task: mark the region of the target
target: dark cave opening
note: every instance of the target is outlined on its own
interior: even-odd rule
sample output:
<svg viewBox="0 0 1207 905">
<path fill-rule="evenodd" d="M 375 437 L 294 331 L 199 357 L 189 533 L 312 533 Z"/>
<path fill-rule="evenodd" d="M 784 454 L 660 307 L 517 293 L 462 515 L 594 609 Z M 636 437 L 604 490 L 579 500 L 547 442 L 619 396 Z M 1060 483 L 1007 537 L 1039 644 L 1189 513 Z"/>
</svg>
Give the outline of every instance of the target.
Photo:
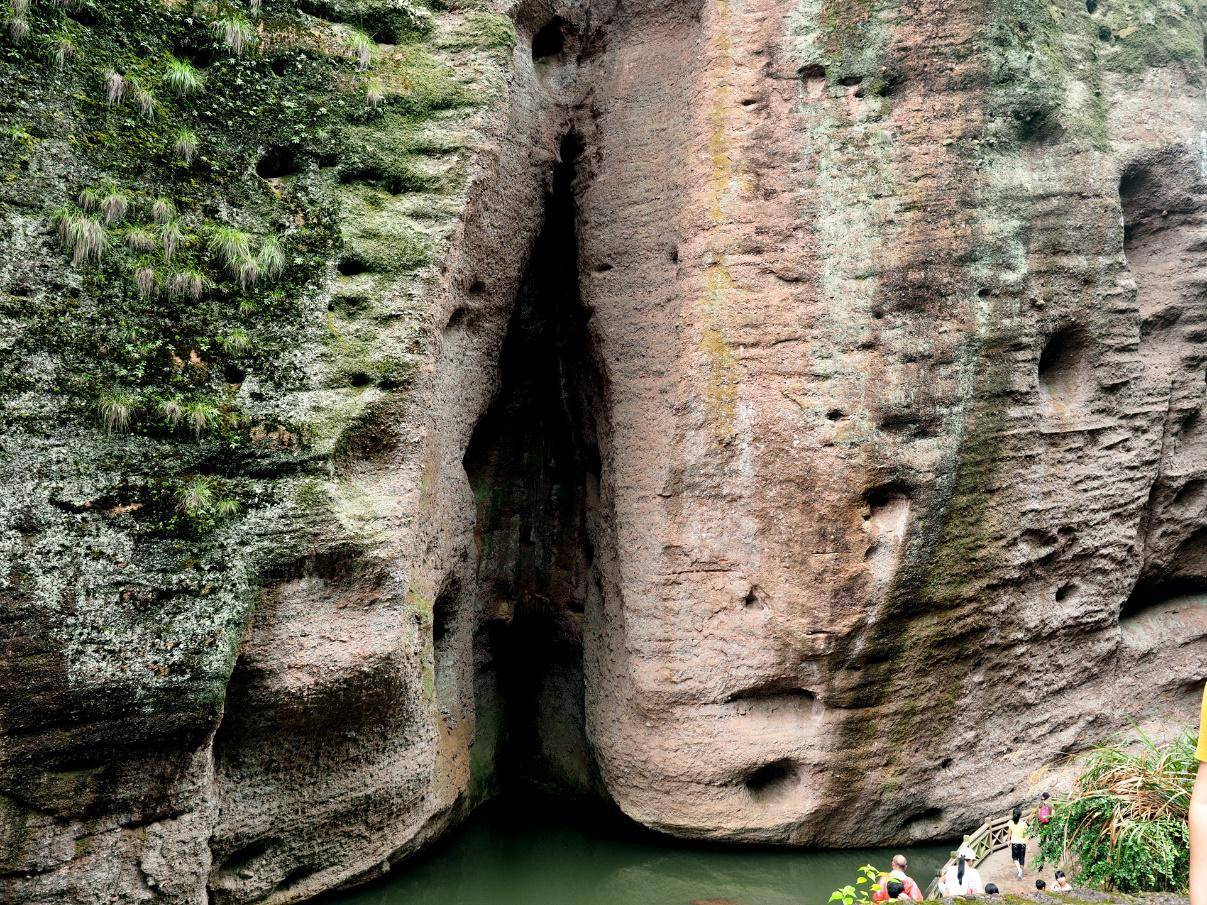
<svg viewBox="0 0 1207 905">
<path fill-rule="evenodd" d="M 585 735 L 581 626 L 592 584 L 594 546 L 589 535 L 589 512 L 598 487 L 599 460 L 594 419 L 601 406 L 600 384 L 593 367 L 580 282 L 576 199 L 577 165 L 583 144 L 573 133 L 562 142 L 560 160 L 546 196 L 545 222 L 533 245 L 501 352 L 499 384 L 495 399 L 475 429 L 463 461 L 476 499 L 477 578 L 483 600 L 475 659 L 499 702 L 501 733 L 495 759 L 500 783 L 527 782 L 559 794 L 588 794 L 592 768 Z"/>
</svg>

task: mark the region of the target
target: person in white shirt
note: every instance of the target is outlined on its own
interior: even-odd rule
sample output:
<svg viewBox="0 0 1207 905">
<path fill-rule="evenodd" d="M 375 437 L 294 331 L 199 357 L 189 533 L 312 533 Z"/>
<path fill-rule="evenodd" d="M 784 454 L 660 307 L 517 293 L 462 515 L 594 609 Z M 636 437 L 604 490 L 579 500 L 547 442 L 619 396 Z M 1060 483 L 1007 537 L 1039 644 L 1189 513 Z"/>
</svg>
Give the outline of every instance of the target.
<svg viewBox="0 0 1207 905">
<path fill-rule="evenodd" d="M 968 849 L 960 847 L 958 862 L 948 867 L 941 882 L 941 892 L 944 897 L 956 897 L 982 894 L 984 890 L 981 878 L 977 870 L 971 863 L 973 853 Z"/>
</svg>

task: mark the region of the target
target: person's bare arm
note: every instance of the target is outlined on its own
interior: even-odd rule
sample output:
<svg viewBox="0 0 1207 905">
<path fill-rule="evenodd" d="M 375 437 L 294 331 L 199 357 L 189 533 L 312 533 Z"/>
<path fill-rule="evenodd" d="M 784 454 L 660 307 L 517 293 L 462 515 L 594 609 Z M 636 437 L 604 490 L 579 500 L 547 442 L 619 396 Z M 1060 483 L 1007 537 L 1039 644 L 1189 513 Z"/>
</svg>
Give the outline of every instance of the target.
<svg viewBox="0 0 1207 905">
<path fill-rule="evenodd" d="M 1207 905 L 1207 763 L 1200 763 L 1197 774 L 1189 809 L 1190 849 L 1190 905 Z"/>
</svg>

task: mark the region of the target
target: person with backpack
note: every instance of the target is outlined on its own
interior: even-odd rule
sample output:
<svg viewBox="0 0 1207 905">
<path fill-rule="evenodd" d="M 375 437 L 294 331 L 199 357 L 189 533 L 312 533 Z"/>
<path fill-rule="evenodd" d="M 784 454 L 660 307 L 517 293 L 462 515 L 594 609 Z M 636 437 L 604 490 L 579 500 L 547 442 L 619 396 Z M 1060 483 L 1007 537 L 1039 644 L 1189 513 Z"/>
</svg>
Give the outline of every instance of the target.
<svg viewBox="0 0 1207 905">
<path fill-rule="evenodd" d="M 1011 820 L 1009 824 L 1011 852 L 1011 857 L 1017 872 L 1017 877 L 1020 881 L 1023 877 L 1030 830 L 1027 822 L 1023 819 L 1021 806 L 1016 806 L 1013 810 Z"/>
<path fill-rule="evenodd" d="M 1045 826 L 1050 823 L 1053 813 L 1053 809 L 1050 800 L 1050 793 L 1044 792 L 1041 797 L 1041 803 L 1039 807 L 1037 817 L 1040 824 Z"/>
</svg>

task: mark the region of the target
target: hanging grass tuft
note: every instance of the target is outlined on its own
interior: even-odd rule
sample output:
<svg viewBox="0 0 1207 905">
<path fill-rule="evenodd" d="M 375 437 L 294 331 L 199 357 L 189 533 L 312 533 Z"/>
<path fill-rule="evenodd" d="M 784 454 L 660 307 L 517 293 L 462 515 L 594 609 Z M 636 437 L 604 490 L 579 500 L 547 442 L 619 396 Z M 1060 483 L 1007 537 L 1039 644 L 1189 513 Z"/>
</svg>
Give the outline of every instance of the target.
<svg viewBox="0 0 1207 905">
<path fill-rule="evenodd" d="M 157 281 L 156 274 L 153 268 L 149 267 L 142 267 L 135 271 L 134 277 L 135 283 L 141 298 L 146 299 L 153 297 L 157 288 Z"/>
<path fill-rule="evenodd" d="M 211 28 L 220 41 L 236 56 L 242 55 L 245 49 L 251 46 L 255 40 L 255 31 L 251 24 L 244 18 L 236 14 L 231 14 L 217 19 L 211 24 Z"/>
<path fill-rule="evenodd" d="M 100 260 L 108 246 L 108 236 L 102 223 L 95 217 L 69 207 L 63 207 L 56 211 L 52 218 L 61 241 L 65 248 L 71 251 L 73 265 L 80 266 Z"/>
<path fill-rule="evenodd" d="M 237 276 L 239 271 L 239 265 L 250 256 L 251 235 L 234 227 L 218 227 L 213 230 L 208 242 L 209 250 L 216 255 L 222 264 L 232 276 Z"/>
<path fill-rule="evenodd" d="M 284 270 L 285 260 L 279 237 L 269 235 L 262 240 L 256 259 L 259 269 L 267 279 L 274 279 L 280 276 Z"/>
<path fill-rule="evenodd" d="M 114 186 L 109 186 L 101 197 L 99 203 L 99 207 L 103 214 L 106 225 L 111 225 L 119 222 L 125 218 L 130 206 L 129 196 Z"/>
<path fill-rule="evenodd" d="M 170 90 L 179 97 L 186 97 L 197 93 L 204 87 L 205 77 L 203 73 L 188 61 L 173 57 L 168 60 L 164 80 Z"/>
<path fill-rule="evenodd" d="M 131 227 L 125 232 L 124 241 L 127 248 L 135 252 L 144 253 L 154 250 L 157 244 L 155 238 L 150 231 L 142 227 Z"/>
<path fill-rule="evenodd" d="M 105 76 L 105 89 L 107 104 L 111 107 L 122 103 L 125 97 L 127 88 L 126 80 L 122 73 L 110 69 Z"/>
<path fill-rule="evenodd" d="M 170 263 L 185 240 L 185 235 L 179 221 L 171 218 L 162 226 L 161 239 L 165 261 Z"/>
<path fill-rule="evenodd" d="M 356 62 L 359 70 L 367 70 L 372 65 L 375 43 L 368 35 L 358 29 L 350 29 L 346 36 L 346 46 Z"/>
<path fill-rule="evenodd" d="M 177 213 L 176 208 L 172 201 L 164 197 L 158 197 L 153 202 L 151 208 L 151 214 L 152 218 L 156 223 L 163 224 L 167 224 L 175 218 Z"/>
<path fill-rule="evenodd" d="M 64 69 L 66 64 L 67 60 L 75 56 L 76 48 L 71 36 L 65 33 L 60 33 L 53 38 L 51 47 L 56 67 L 60 70 Z"/>
<path fill-rule="evenodd" d="M 197 154 L 199 145 L 196 133 L 187 128 L 181 128 L 175 133 L 173 141 L 173 150 L 186 165 L 191 165 Z"/>
<path fill-rule="evenodd" d="M 136 84 L 134 84 L 131 92 L 133 99 L 139 108 L 141 115 L 147 119 L 155 119 L 157 115 L 159 107 L 158 101 L 150 91 Z"/>
<path fill-rule="evenodd" d="M 27 16 L 23 14 L 13 13 L 8 17 L 8 32 L 13 41 L 19 43 L 24 41 L 32 30 Z"/>
<path fill-rule="evenodd" d="M 198 271 L 191 269 L 185 269 L 173 274 L 168 283 L 169 292 L 174 296 L 180 298 L 189 298 L 196 301 L 203 295 L 206 283 L 204 275 Z"/>
<path fill-rule="evenodd" d="M 128 431 L 130 422 L 138 404 L 138 397 L 130 390 L 116 387 L 102 393 L 96 403 L 96 407 L 107 432 L 112 433 Z"/>
</svg>

